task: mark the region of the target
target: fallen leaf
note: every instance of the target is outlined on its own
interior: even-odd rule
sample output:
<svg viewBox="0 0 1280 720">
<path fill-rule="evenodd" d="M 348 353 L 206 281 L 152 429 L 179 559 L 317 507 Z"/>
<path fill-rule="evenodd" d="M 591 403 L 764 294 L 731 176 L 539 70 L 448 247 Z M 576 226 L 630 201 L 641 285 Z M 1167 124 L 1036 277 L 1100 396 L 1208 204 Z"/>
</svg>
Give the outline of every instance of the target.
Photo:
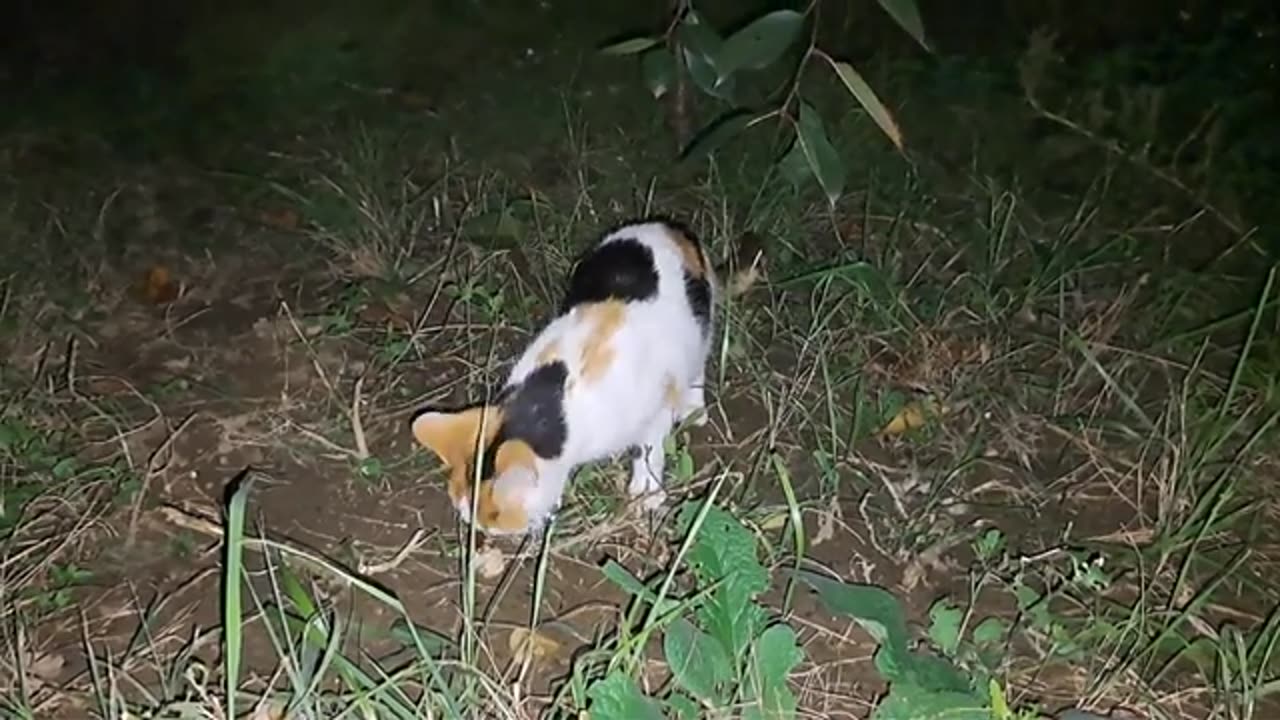
<svg viewBox="0 0 1280 720">
<path fill-rule="evenodd" d="M 790 518 L 789 512 L 781 511 L 768 516 L 759 523 L 760 528 L 765 531 L 774 531 L 779 530 L 786 526 Z"/>
<path fill-rule="evenodd" d="M 297 229 L 300 223 L 300 214 L 294 208 L 285 208 L 281 209 L 265 209 L 258 212 L 258 219 L 260 223 L 274 229 L 285 231 L 292 231 Z"/>
<path fill-rule="evenodd" d="M 520 662 L 543 660 L 557 656 L 562 648 L 560 643 L 543 632 L 523 627 L 519 627 L 512 630 L 508 638 L 509 649 Z"/>
<path fill-rule="evenodd" d="M 818 528 L 811 540 L 810 546 L 814 547 L 834 538 L 835 532 L 835 522 L 837 518 L 842 518 L 842 511 L 837 494 L 833 494 L 829 499 L 827 511 L 819 516 Z"/>
<path fill-rule="evenodd" d="M 503 551 L 495 545 L 489 545 L 477 553 L 474 559 L 476 569 L 480 576 L 486 579 L 494 579 L 501 575 L 507 566 L 507 559 Z"/>
<path fill-rule="evenodd" d="M 250 720 L 285 720 L 288 705 L 281 701 L 277 700 L 270 702 L 262 702 L 256 707 Z"/>
<path fill-rule="evenodd" d="M 383 325 L 399 330 L 408 331 L 413 329 L 413 318 L 407 316 L 386 302 L 376 301 L 365 306 L 360 310 L 359 315 L 361 322 L 373 325 Z"/>
<path fill-rule="evenodd" d="M 899 435 L 908 431 L 922 427 L 927 423 L 929 417 L 932 413 L 932 409 L 927 402 L 914 401 L 905 405 L 885 426 L 879 433 L 883 436 Z"/>
<path fill-rule="evenodd" d="M 171 302 L 177 298 L 180 293 L 180 286 L 172 277 L 167 267 L 160 265 L 155 265 L 148 270 L 142 280 L 138 289 L 139 293 L 146 302 L 157 305 Z"/>
<path fill-rule="evenodd" d="M 56 681 L 61 674 L 66 664 L 66 659 L 59 653 L 47 653 L 30 662 L 26 666 L 27 671 L 33 676 L 42 680 L 50 682 Z"/>
<path fill-rule="evenodd" d="M 931 547 L 916 555 L 908 565 L 904 568 L 900 585 L 904 592 L 911 592 L 925 580 L 930 571 L 944 569 L 945 565 L 940 558 L 943 548 L 940 544 Z"/>
</svg>

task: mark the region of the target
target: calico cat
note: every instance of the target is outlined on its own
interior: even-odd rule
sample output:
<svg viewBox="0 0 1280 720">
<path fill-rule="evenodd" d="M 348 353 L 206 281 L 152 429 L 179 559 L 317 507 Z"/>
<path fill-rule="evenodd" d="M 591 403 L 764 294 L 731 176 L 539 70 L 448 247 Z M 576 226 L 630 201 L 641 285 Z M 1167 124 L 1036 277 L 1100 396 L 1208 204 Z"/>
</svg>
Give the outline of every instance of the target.
<svg viewBox="0 0 1280 720">
<path fill-rule="evenodd" d="M 412 420 L 414 438 L 438 457 L 449 471 L 448 494 L 461 517 L 491 535 L 538 531 L 559 505 L 568 480 L 577 466 L 609 458 L 636 447 L 640 451 L 633 461 L 628 490 L 633 497 L 644 496 L 643 505 L 652 510 L 663 505 L 664 440 L 674 426 L 690 419 L 696 426 L 706 424 L 704 381 L 721 287 L 703 245 L 688 228 L 664 217 L 628 223 L 609 231 L 574 268 L 558 315 L 532 340 L 514 366 L 503 388 L 489 401 L 454 410 L 426 410 Z M 755 257 L 728 283 L 730 295 L 746 290 L 755 276 Z M 473 488 L 479 462 L 479 488 Z"/>
</svg>

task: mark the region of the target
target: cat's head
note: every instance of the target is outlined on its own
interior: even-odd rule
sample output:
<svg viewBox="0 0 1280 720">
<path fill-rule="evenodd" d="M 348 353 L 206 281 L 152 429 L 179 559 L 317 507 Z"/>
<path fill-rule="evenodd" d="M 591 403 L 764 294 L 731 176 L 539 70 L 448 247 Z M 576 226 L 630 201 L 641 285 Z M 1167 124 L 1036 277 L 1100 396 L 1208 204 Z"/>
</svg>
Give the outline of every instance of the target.
<svg viewBox="0 0 1280 720">
<path fill-rule="evenodd" d="M 448 493 L 455 508 L 465 521 L 474 523 L 478 529 L 493 535 L 520 533 L 542 520 L 548 509 L 539 490 L 539 460 L 531 447 L 522 440 L 502 439 L 499 432 L 503 421 L 503 407 L 490 405 L 469 407 L 459 410 L 432 410 L 421 413 L 412 421 L 412 431 L 417 442 L 434 453 L 448 469 Z M 481 482 L 473 494 L 473 483 L 478 477 Z M 475 512 L 471 512 L 473 497 L 475 501 Z"/>
</svg>

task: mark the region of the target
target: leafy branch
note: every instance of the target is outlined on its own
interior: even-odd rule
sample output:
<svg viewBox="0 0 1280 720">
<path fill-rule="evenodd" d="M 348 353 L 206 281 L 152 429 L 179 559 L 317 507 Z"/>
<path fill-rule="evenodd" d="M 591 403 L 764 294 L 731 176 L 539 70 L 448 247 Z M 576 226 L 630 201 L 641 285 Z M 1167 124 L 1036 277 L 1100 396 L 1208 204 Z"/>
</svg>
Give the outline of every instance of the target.
<svg viewBox="0 0 1280 720">
<path fill-rule="evenodd" d="M 848 61 L 840 60 L 816 46 L 822 0 L 811 0 L 803 10 L 784 9 L 765 12 L 725 38 L 694 7 L 691 0 L 675 0 L 670 21 L 662 33 L 627 38 L 604 47 L 600 52 L 613 56 L 638 56 L 643 80 L 656 101 L 670 95 L 682 160 L 709 155 L 750 127 L 774 121 L 788 142 L 777 163 L 792 178 L 811 173 L 833 205 L 845 190 L 845 168 L 818 112 L 800 91 L 804 71 L 815 63 L 828 68 L 900 152 L 904 149 L 904 138 L 895 118 L 862 75 Z M 781 63 L 791 49 L 803 45 L 776 99 L 756 109 L 741 101 L 739 79 L 746 73 L 766 70 Z M 878 0 L 882 8 L 926 50 L 930 50 L 915 0 Z M 713 101 L 727 107 L 689 139 L 687 133 L 688 98 L 684 96 L 690 83 Z"/>
</svg>

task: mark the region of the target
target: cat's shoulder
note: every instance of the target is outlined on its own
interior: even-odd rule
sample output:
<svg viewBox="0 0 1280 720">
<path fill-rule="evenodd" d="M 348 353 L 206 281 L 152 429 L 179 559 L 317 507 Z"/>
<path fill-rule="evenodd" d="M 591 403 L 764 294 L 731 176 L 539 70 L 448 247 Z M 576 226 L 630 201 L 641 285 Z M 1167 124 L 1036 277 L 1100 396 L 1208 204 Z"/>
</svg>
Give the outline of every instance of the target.
<svg viewBox="0 0 1280 720">
<path fill-rule="evenodd" d="M 603 233 L 599 240 L 578 259 L 570 275 L 569 285 L 560 310 L 566 312 L 576 306 L 609 301 L 638 302 L 654 299 L 663 291 L 662 276 L 676 271 L 687 278 L 703 278 L 710 272 L 710 266 L 707 254 L 698 238 L 687 225 L 666 216 L 652 216 L 620 223 Z"/>
</svg>

